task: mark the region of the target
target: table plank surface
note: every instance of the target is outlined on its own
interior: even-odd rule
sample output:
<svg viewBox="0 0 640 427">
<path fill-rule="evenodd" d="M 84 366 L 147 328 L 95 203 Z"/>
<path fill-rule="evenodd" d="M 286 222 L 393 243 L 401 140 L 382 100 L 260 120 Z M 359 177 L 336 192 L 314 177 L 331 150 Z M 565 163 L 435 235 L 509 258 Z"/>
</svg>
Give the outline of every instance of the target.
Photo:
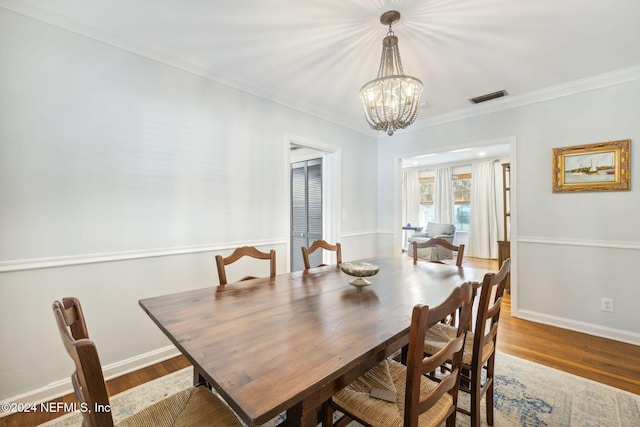
<svg viewBox="0 0 640 427">
<path fill-rule="evenodd" d="M 466 281 L 480 282 L 487 271 L 423 262 L 414 265 L 409 259 L 378 257 L 364 260 L 380 266 L 379 274 L 369 278 L 372 284 L 361 289 L 348 284 L 352 278 L 334 266 L 314 268 L 306 272 L 295 272 L 266 278 L 139 300 L 140 305 L 202 375 L 249 425 L 259 425 L 288 409 L 305 402 L 303 410 L 310 415 L 314 406 L 386 356 L 407 343 L 412 308 L 417 303 L 436 305 L 443 301 L 454 287 Z"/>
</svg>

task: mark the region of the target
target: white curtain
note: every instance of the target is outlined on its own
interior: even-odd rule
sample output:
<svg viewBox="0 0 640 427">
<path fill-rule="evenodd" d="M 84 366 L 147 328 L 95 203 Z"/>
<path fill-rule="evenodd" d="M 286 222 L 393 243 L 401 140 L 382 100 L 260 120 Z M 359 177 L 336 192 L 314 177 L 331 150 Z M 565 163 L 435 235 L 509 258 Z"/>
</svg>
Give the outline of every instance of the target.
<svg viewBox="0 0 640 427">
<path fill-rule="evenodd" d="M 444 168 L 437 168 L 434 184 L 434 220 L 436 223 L 453 224 L 454 202 L 455 204 L 452 182 L 452 169 L 448 167 Z"/>
<path fill-rule="evenodd" d="M 468 246 L 465 250 L 465 255 L 486 259 L 498 257 L 498 216 L 496 191 L 495 172 L 494 162 L 490 161 L 488 162 L 481 162 L 472 164 L 471 181 L 471 205 L 470 232 Z"/>
<path fill-rule="evenodd" d="M 412 170 L 408 171 L 405 171 L 403 177 L 403 185 L 402 226 L 409 224 L 412 226 L 419 226 L 419 209 L 420 199 L 419 172 L 416 170 Z"/>
</svg>

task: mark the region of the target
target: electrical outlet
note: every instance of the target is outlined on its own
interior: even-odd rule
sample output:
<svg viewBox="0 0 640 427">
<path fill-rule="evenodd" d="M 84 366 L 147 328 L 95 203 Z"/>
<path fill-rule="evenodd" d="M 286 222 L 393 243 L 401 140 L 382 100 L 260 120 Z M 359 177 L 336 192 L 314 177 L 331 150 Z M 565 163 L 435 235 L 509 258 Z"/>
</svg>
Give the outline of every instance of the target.
<svg viewBox="0 0 640 427">
<path fill-rule="evenodd" d="M 601 300 L 601 309 L 602 311 L 613 312 L 614 310 L 614 303 L 613 298 L 602 297 Z"/>
</svg>

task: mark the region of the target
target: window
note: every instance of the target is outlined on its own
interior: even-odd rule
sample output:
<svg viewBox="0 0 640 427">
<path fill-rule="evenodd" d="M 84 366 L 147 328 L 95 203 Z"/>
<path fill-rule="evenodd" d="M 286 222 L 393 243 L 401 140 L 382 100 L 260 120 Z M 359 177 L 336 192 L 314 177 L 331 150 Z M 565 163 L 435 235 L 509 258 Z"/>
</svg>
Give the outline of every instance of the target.
<svg viewBox="0 0 640 427">
<path fill-rule="evenodd" d="M 419 222 L 421 225 L 425 225 L 429 222 L 434 222 L 434 210 L 433 206 L 434 184 L 434 177 L 428 178 L 420 178 L 420 199 L 419 218 Z"/>
<path fill-rule="evenodd" d="M 471 180 L 471 174 L 457 174 L 453 176 L 452 184 L 454 193 L 455 204 L 454 207 L 454 222 L 457 231 L 469 231 L 470 227 L 470 202 Z M 429 222 L 434 222 L 434 195 L 435 179 L 431 177 L 420 178 L 420 202 L 419 219 L 421 225 L 425 225 Z"/>
<path fill-rule="evenodd" d="M 453 176 L 453 183 L 452 181 L 455 202 L 454 209 L 454 221 L 457 231 L 469 231 L 470 227 L 470 204 L 471 182 L 471 174 L 458 174 Z"/>
</svg>

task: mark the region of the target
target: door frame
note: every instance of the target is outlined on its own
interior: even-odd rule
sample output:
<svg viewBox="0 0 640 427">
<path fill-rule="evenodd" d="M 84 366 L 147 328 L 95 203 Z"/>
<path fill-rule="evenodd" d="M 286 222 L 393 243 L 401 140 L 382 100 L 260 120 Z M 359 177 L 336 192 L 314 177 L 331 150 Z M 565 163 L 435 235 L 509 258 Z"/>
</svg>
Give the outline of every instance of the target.
<svg viewBox="0 0 640 427">
<path fill-rule="evenodd" d="M 516 173 L 517 169 L 516 158 L 517 139 L 515 135 L 489 140 L 483 140 L 471 142 L 454 147 L 449 147 L 449 150 L 454 149 L 472 147 L 487 146 L 499 144 L 508 144 L 510 147 L 510 161 L 512 173 L 510 175 L 510 241 L 511 271 L 510 275 L 511 311 L 514 316 L 518 314 L 518 288 L 517 271 L 518 273 L 517 260 L 518 223 L 517 206 L 517 178 Z M 398 155 L 394 156 L 394 224 L 402 224 L 402 178 L 403 174 L 402 159 L 406 157 L 412 157 L 416 155 L 427 154 L 432 152 L 449 151 L 447 150 L 424 150 L 419 153 Z M 401 227 L 394 227 L 393 232 L 393 252 L 395 257 L 402 257 L 402 231 Z"/>
<path fill-rule="evenodd" d="M 294 259 L 298 258 L 295 267 L 299 270 L 304 268 L 303 257 L 300 251 L 300 244 L 308 248 L 313 241 L 323 238 L 324 210 L 324 192 L 322 179 L 323 173 L 323 152 L 315 150 L 309 151 L 308 148 L 303 156 L 295 155 L 290 161 L 291 185 L 294 181 L 293 174 L 296 170 L 297 180 L 303 177 L 303 181 L 298 183 L 302 188 L 292 187 L 290 198 L 293 204 L 294 192 L 296 190 L 296 204 L 301 202 L 298 191 L 302 190 L 304 205 L 304 213 L 300 212 L 294 217 L 292 207 L 291 212 L 292 217 L 290 239 L 292 246 L 289 254 L 292 271 Z M 318 200 L 320 204 L 319 221 L 321 227 L 317 227 L 318 218 L 314 218 L 313 225 L 311 221 L 310 210 L 312 196 L 315 204 Z M 310 256 L 316 264 L 323 263 L 323 257 L 324 251 L 320 251 Z M 316 186 L 318 183 L 320 187 L 319 199 L 310 192 L 310 185 Z M 310 176 L 312 169 L 314 174 L 319 173 L 320 181 L 316 178 L 311 181 Z M 304 216 L 304 228 L 299 227 L 301 218 L 297 216 Z M 319 213 L 314 208 L 314 215 Z"/>
<path fill-rule="evenodd" d="M 285 190 L 284 195 L 286 199 L 284 205 L 286 209 L 285 219 L 286 223 L 285 228 L 287 232 L 285 258 L 286 272 L 290 272 L 291 264 L 291 179 L 291 164 L 290 145 L 295 144 L 320 151 L 315 158 L 322 157 L 322 179 L 323 193 L 322 197 L 323 209 L 323 225 L 322 230 L 323 238 L 333 244 L 340 241 L 341 235 L 341 213 L 342 209 L 341 184 L 341 164 L 342 150 L 340 146 L 295 135 L 287 134 L 285 138 L 285 162 L 287 169 L 285 176 Z"/>
</svg>

